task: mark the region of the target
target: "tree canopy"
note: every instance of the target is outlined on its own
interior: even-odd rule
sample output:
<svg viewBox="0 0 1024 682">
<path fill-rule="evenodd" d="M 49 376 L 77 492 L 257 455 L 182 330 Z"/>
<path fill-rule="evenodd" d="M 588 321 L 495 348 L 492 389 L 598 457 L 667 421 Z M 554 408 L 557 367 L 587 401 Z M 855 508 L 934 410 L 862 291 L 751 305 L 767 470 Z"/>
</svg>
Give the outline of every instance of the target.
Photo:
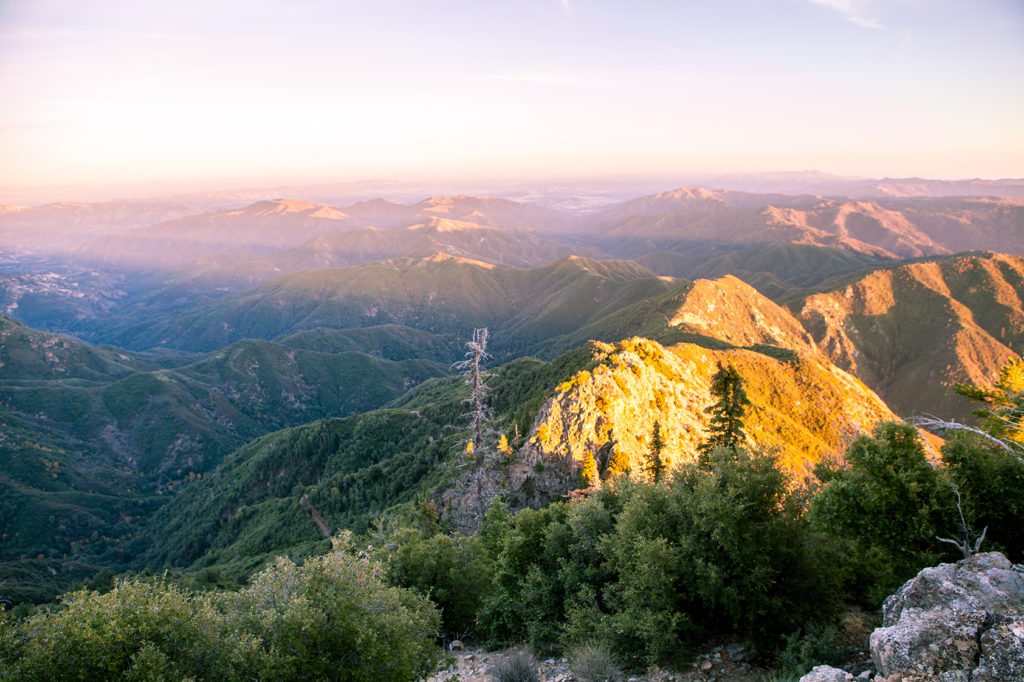
<svg viewBox="0 0 1024 682">
<path fill-rule="evenodd" d="M 704 411 L 710 415 L 707 439 L 697 448 L 701 455 L 705 456 L 717 448 L 726 448 L 735 451 L 746 442 L 743 420 L 749 400 L 744 389 L 742 377 L 735 368 L 718 363 L 716 372 L 712 378 L 711 394 L 718 400 Z"/>
</svg>

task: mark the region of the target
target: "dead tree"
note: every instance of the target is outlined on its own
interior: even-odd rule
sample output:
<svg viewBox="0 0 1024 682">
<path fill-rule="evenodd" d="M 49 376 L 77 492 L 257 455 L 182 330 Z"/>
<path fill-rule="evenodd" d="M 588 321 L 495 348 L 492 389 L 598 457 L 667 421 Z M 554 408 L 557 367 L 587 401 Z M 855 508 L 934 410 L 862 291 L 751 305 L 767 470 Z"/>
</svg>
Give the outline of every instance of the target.
<svg viewBox="0 0 1024 682">
<path fill-rule="evenodd" d="M 944 420 L 931 415 L 917 416 L 913 421 L 920 427 L 932 431 L 942 432 L 957 431 L 965 431 L 978 436 L 1024 462 L 1024 446 L 1014 441 L 996 437 L 980 428 L 967 425 L 951 420 Z"/>
<path fill-rule="evenodd" d="M 478 460 L 483 454 L 482 448 L 490 417 L 486 401 L 489 389 L 486 383 L 486 375 L 481 366 L 490 356 L 487 352 L 488 328 L 476 328 L 472 340 L 466 343 L 465 359 L 455 364 L 454 369 L 465 375 L 467 383 L 470 387 L 470 395 L 464 402 L 470 406 L 470 410 L 465 416 L 469 416 L 472 448 L 467 447 L 467 451 L 479 452 Z"/>
<path fill-rule="evenodd" d="M 960 540 L 949 538 L 943 538 L 936 535 L 937 540 L 944 543 L 951 544 L 961 551 L 964 559 L 970 558 L 974 554 L 978 553 L 987 533 L 987 525 L 979 535 L 973 532 L 967 523 L 962 508 L 962 502 L 960 493 L 958 487 L 954 484 L 950 485 L 956 497 L 957 503 L 956 505 L 960 520 L 961 532 L 962 536 Z"/>
</svg>

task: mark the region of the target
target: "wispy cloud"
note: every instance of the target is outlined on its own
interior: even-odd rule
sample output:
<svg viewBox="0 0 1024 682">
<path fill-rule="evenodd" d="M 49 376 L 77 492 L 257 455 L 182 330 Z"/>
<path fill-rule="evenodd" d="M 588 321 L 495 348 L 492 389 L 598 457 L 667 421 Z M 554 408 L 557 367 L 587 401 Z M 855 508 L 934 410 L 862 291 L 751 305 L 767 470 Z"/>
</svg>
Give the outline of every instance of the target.
<svg viewBox="0 0 1024 682">
<path fill-rule="evenodd" d="M 869 12 L 865 6 L 867 4 L 862 0 L 809 0 L 814 4 L 832 9 L 839 13 L 848 21 L 864 28 L 879 30 L 884 28 L 880 21 Z"/>
<path fill-rule="evenodd" d="M 525 0 L 525 4 L 533 10 L 550 21 L 556 22 L 572 15 L 572 11 L 571 0 L 557 0 L 553 3 L 549 0 Z"/>
</svg>

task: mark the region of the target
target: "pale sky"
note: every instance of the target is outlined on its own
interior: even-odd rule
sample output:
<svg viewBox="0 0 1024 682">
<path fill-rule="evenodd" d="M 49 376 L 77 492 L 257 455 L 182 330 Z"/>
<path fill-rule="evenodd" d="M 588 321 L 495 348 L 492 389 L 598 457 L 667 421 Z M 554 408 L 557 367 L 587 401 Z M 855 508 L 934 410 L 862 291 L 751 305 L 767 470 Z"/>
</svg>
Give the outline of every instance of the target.
<svg viewBox="0 0 1024 682">
<path fill-rule="evenodd" d="M 1019 0 L 438 0 L 119 0 L 0 0 L 0 187 L 274 177 L 311 179 L 594 176 L 604 174 L 749 172 L 811 169 L 866 176 L 1024 177 L 1024 3 Z"/>
</svg>

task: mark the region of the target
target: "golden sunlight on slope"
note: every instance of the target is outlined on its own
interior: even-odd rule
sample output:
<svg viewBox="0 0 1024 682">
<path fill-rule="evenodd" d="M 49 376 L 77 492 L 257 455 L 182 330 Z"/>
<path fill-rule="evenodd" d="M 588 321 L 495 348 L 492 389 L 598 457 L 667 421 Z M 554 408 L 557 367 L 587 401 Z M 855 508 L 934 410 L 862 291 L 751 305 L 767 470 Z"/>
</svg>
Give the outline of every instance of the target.
<svg viewBox="0 0 1024 682">
<path fill-rule="evenodd" d="M 696 280 L 668 325 L 683 331 L 713 337 L 737 346 L 772 345 L 808 353 L 816 352 L 814 341 L 790 312 L 759 293 L 752 287 L 734 276 L 729 275 L 713 280 Z"/>
<path fill-rule="evenodd" d="M 655 420 L 660 421 L 667 459 L 672 463 L 692 460 L 705 437 L 707 417 L 703 410 L 713 402 L 709 386 L 718 362 L 734 365 L 743 377 L 751 404 L 745 421 L 750 442 L 779 451 L 783 467 L 796 474 L 804 474 L 822 457 L 839 454 L 856 434 L 869 431 L 877 422 L 895 417 L 882 400 L 856 378 L 835 367 L 820 355 L 800 355 L 788 360 L 746 350 L 716 351 L 689 343 L 667 348 L 647 339 L 633 338 L 614 345 L 594 343 L 595 364 L 561 385 L 543 407 L 531 433 L 528 456 L 542 462 L 546 458 L 569 457 L 580 463 L 590 451 L 600 460 L 614 449 L 626 453 L 634 470 L 642 471 Z"/>
<path fill-rule="evenodd" d="M 953 386 L 960 381 L 986 385 L 996 377 L 1001 366 L 1024 348 L 1024 259 L 998 254 L 986 254 L 910 264 L 876 272 L 834 290 L 809 296 L 798 305 L 798 316 L 820 347 L 836 365 L 858 375 L 904 417 L 928 412 L 946 417 L 969 418 L 972 406 L 954 393 Z"/>
</svg>

